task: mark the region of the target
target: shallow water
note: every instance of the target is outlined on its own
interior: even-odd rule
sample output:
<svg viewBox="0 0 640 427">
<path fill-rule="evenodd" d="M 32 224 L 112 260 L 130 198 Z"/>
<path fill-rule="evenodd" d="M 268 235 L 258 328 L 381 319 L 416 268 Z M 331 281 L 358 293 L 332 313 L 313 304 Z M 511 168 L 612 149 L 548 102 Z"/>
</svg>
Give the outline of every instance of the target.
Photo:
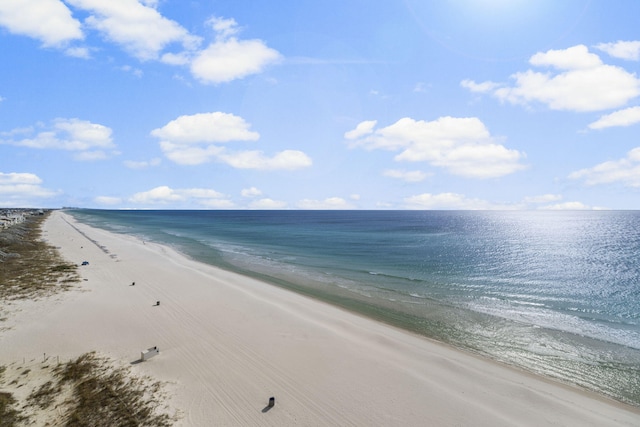
<svg viewBox="0 0 640 427">
<path fill-rule="evenodd" d="M 384 211 L 123 211 L 75 210 L 67 212 L 87 224 L 169 245 L 198 260 L 249 274 L 477 353 L 532 371 L 585 387 L 640 407 L 640 211 L 568 212 Z"/>
</svg>

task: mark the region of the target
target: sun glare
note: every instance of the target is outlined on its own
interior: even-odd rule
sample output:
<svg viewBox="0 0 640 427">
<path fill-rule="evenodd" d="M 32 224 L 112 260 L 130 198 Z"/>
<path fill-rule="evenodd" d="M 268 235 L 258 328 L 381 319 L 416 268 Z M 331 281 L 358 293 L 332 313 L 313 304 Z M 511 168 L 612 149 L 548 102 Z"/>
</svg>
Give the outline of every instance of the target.
<svg viewBox="0 0 640 427">
<path fill-rule="evenodd" d="M 452 0 L 445 2 L 425 2 L 421 0 L 405 0 L 405 4 L 417 23 L 424 30 L 425 34 L 450 50 L 457 52 L 465 56 L 491 60 L 507 60 L 533 53 L 527 51 L 529 45 L 536 50 L 546 47 L 566 35 L 578 22 L 590 0 L 568 0 L 561 2 L 553 0 Z"/>
</svg>

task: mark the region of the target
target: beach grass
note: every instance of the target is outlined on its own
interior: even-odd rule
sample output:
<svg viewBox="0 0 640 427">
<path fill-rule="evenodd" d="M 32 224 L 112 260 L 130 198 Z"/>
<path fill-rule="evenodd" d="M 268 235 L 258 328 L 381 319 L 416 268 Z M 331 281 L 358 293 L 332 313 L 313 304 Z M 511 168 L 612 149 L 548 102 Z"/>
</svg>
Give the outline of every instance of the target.
<svg viewBox="0 0 640 427">
<path fill-rule="evenodd" d="M 48 214 L 30 216 L 22 223 L 14 225 L 7 229 L 0 231 L 0 301 L 7 301 L 21 299 L 34 299 L 71 288 L 73 284 L 80 280 L 77 270 L 77 265 L 65 261 L 58 253 L 55 248 L 42 239 L 41 226 Z"/>
<path fill-rule="evenodd" d="M 169 427 L 175 423 L 177 417 L 169 415 L 169 408 L 163 405 L 165 398 L 163 391 L 163 384 L 150 378 L 132 375 L 129 367 L 119 365 L 106 357 L 99 356 L 94 352 L 90 352 L 66 363 L 39 366 L 39 369 L 26 369 L 22 366 L 12 367 L 14 379 L 0 377 L 0 427 L 15 427 L 35 424 L 40 425 L 55 425 L 79 427 L 85 426 L 98 427 L 139 427 L 146 426 Z M 0 367 L 0 371 L 7 377 L 7 367 Z"/>
</svg>

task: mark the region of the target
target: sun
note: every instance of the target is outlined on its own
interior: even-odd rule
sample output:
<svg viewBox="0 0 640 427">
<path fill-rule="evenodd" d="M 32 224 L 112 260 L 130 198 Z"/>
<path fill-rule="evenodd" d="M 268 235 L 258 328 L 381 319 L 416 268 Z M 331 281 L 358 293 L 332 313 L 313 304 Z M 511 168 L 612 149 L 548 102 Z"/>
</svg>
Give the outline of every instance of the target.
<svg viewBox="0 0 640 427">
<path fill-rule="evenodd" d="M 550 46 L 571 31 L 580 19 L 591 0 L 565 0 L 561 2 L 554 0 L 454 0 L 434 2 L 428 2 L 421 0 L 404 0 L 407 10 L 428 37 L 450 50 L 466 56 L 492 60 L 506 60 L 521 59 Z"/>
</svg>

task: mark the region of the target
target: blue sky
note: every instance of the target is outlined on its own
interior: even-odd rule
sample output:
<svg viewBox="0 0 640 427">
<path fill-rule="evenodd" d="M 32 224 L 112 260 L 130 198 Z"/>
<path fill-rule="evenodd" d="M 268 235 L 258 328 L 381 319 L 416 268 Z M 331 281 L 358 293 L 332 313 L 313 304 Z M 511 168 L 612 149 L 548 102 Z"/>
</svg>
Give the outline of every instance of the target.
<svg viewBox="0 0 640 427">
<path fill-rule="evenodd" d="M 638 0 L 452 0 L 448 1 L 290 0 L 219 1 L 137 0 L 1 0 L 0 5 L 0 207 L 62 207 L 154 209 L 640 209 L 640 29 Z"/>
</svg>

